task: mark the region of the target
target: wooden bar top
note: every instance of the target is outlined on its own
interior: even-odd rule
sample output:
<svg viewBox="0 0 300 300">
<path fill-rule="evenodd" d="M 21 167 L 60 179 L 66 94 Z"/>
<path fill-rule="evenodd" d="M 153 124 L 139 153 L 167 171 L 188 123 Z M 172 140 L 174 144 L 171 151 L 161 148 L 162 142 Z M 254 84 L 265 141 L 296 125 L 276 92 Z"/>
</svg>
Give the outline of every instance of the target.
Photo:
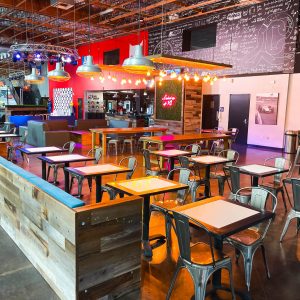
<svg viewBox="0 0 300 300">
<path fill-rule="evenodd" d="M 92 132 L 105 134 L 108 133 L 134 133 L 153 132 L 163 132 L 167 131 L 167 128 L 165 127 L 132 127 L 128 128 L 93 128 L 89 130 Z"/>
<path fill-rule="evenodd" d="M 166 143 L 175 142 L 187 141 L 198 140 L 208 140 L 213 139 L 211 140 L 218 139 L 226 139 L 230 138 L 230 136 L 223 134 L 206 133 L 203 133 L 199 134 L 195 134 L 175 135 L 167 135 L 159 136 L 141 137 L 141 140 L 147 141 L 160 142 Z"/>
</svg>

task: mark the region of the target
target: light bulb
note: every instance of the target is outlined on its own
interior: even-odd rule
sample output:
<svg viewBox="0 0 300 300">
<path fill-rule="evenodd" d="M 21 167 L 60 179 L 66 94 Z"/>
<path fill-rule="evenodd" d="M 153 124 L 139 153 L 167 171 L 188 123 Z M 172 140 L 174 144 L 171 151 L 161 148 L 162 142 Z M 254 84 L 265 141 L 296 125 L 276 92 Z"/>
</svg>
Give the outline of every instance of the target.
<svg viewBox="0 0 300 300">
<path fill-rule="evenodd" d="M 160 80 L 159 85 L 160 86 L 162 86 L 162 82 Z"/>
<path fill-rule="evenodd" d="M 109 73 L 108 78 L 110 80 L 112 78 L 110 74 Z"/>
<path fill-rule="evenodd" d="M 197 73 L 196 75 L 195 73 L 194 77 L 194 81 L 197 82 L 198 82 L 200 78 Z"/>
<path fill-rule="evenodd" d="M 218 77 L 217 79 L 217 76 L 214 76 L 213 79 L 215 81 L 217 81 Z"/>
<path fill-rule="evenodd" d="M 170 78 L 174 79 L 175 77 L 176 79 L 177 75 L 173 70 L 170 76 Z"/>
<path fill-rule="evenodd" d="M 94 77 L 91 77 L 91 80 L 94 80 Z"/>
<path fill-rule="evenodd" d="M 182 76 L 180 74 L 177 79 L 180 81 L 182 80 Z"/>
<path fill-rule="evenodd" d="M 151 72 L 149 70 L 147 73 L 148 78 L 151 74 Z"/>
<path fill-rule="evenodd" d="M 189 81 L 190 77 L 187 73 L 184 75 L 185 80 L 188 81 Z"/>
<path fill-rule="evenodd" d="M 131 84 L 132 82 L 132 80 L 130 79 L 128 79 L 128 83 Z"/>
</svg>

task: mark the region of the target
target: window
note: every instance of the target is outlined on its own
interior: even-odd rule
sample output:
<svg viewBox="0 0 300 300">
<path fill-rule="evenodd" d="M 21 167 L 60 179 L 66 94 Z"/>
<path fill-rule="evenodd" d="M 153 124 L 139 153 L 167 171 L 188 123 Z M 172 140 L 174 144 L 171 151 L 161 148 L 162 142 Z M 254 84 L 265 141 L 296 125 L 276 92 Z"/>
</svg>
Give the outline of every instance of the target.
<svg viewBox="0 0 300 300">
<path fill-rule="evenodd" d="M 183 38 L 182 51 L 190 51 L 194 50 L 208 48 L 217 46 L 216 45 L 216 43 L 217 23 L 203 26 L 196 28 L 188 29 L 183 31 Z"/>
<path fill-rule="evenodd" d="M 120 50 L 118 49 L 113 50 L 104 52 L 104 57 L 103 62 L 104 60 L 104 65 L 118 65 L 120 63 L 119 60 L 119 54 Z"/>
</svg>

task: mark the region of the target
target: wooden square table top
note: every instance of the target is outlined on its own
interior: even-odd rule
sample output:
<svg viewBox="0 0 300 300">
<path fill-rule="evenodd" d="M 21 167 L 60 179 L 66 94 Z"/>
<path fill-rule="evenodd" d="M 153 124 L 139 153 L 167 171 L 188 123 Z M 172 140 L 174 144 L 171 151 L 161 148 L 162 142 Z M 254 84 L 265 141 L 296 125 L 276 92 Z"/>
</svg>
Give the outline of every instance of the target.
<svg viewBox="0 0 300 300">
<path fill-rule="evenodd" d="M 115 133 L 116 134 L 130 134 L 135 133 L 154 132 L 163 132 L 167 131 L 167 128 L 165 127 L 130 127 L 126 128 L 93 128 L 89 130 L 94 133 L 109 134 Z"/>
<path fill-rule="evenodd" d="M 200 164 L 207 165 L 213 165 L 232 162 L 236 161 L 234 160 L 230 160 L 226 158 L 217 156 L 208 155 L 205 155 L 201 156 L 196 156 L 189 159 L 192 161 Z"/>
<path fill-rule="evenodd" d="M 166 179 L 158 176 L 148 176 L 134 179 L 117 181 L 115 182 L 111 182 L 107 183 L 107 185 L 118 190 L 131 195 L 140 195 L 138 196 L 152 195 L 184 189 L 188 188 L 188 185 L 182 184 L 178 182 L 171 180 Z"/>
<path fill-rule="evenodd" d="M 240 203 L 226 199 L 220 196 L 210 198 L 196 202 L 176 207 L 173 210 L 184 214 L 192 218 L 207 228 L 210 232 L 223 238 L 272 218 L 275 214 L 270 211 L 262 212 L 256 209 Z"/>
<path fill-rule="evenodd" d="M 81 167 L 73 168 L 70 167 L 65 169 L 69 172 L 77 174 L 83 176 L 105 175 L 121 173 L 125 173 L 131 171 L 129 168 L 115 164 L 99 164 L 95 165 Z"/>
<path fill-rule="evenodd" d="M 284 168 L 283 169 L 257 164 L 249 164 L 251 165 L 238 166 L 240 171 L 240 173 L 247 174 L 259 177 L 264 177 L 273 175 L 281 173 L 288 172 L 289 170 L 290 169 Z"/>
<path fill-rule="evenodd" d="M 33 147 L 29 148 L 29 147 L 24 148 L 20 148 L 20 152 L 21 151 L 27 154 L 38 154 L 47 153 L 64 152 L 68 152 L 68 149 L 63 149 L 59 147 L 52 146 L 48 146 L 46 147 Z"/>
<path fill-rule="evenodd" d="M 189 151 L 186 151 L 174 149 L 171 149 L 169 150 L 151 151 L 151 155 L 152 154 L 160 156 L 170 158 L 172 157 L 183 156 L 191 155 L 196 154 Z"/>
<path fill-rule="evenodd" d="M 77 154 L 65 154 L 65 155 L 47 156 L 38 157 L 39 159 L 47 162 L 48 163 L 54 164 L 59 163 L 75 162 L 88 161 L 92 161 L 96 159 L 92 157 L 89 157 Z"/>
</svg>

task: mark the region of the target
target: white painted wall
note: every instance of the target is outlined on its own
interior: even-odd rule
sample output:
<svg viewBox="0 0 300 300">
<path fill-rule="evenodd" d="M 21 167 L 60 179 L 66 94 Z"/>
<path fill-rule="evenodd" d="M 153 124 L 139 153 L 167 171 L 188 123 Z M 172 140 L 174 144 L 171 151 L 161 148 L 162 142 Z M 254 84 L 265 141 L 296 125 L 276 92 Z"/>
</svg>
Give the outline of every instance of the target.
<svg viewBox="0 0 300 300">
<path fill-rule="evenodd" d="M 300 74 L 292 74 L 290 77 L 289 88 L 288 99 L 286 117 L 286 121 L 285 126 L 286 130 L 300 130 Z"/>
<path fill-rule="evenodd" d="M 220 94 L 220 106 L 224 108 L 224 112 L 220 114 L 219 126 L 221 127 L 228 128 L 229 105 L 230 99 L 230 94 L 250 94 L 250 107 L 248 133 L 248 144 L 279 148 L 283 148 L 283 142 L 286 120 L 286 110 L 288 97 L 289 81 L 290 74 L 282 74 L 278 75 L 269 75 L 259 76 L 243 77 L 229 78 L 225 80 L 221 79 L 215 82 L 213 86 L 208 83 L 203 83 L 203 95 L 208 94 Z M 279 105 L 278 110 L 277 125 L 256 125 L 255 122 L 256 100 L 256 95 L 262 93 L 279 93 Z M 293 106 L 297 104 L 297 108 L 299 107 L 300 103 L 296 104 L 296 82 L 294 82 L 294 88 L 292 105 Z M 295 124 L 300 130 L 300 111 L 298 108 L 299 116 L 298 115 L 299 125 Z M 300 76 L 298 82 L 298 87 L 300 87 Z M 288 119 L 293 118 L 291 112 Z M 291 110 L 296 114 L 292 106 Z M 287 123 L 292 123 L 289 119 Z"/>
</svg>

